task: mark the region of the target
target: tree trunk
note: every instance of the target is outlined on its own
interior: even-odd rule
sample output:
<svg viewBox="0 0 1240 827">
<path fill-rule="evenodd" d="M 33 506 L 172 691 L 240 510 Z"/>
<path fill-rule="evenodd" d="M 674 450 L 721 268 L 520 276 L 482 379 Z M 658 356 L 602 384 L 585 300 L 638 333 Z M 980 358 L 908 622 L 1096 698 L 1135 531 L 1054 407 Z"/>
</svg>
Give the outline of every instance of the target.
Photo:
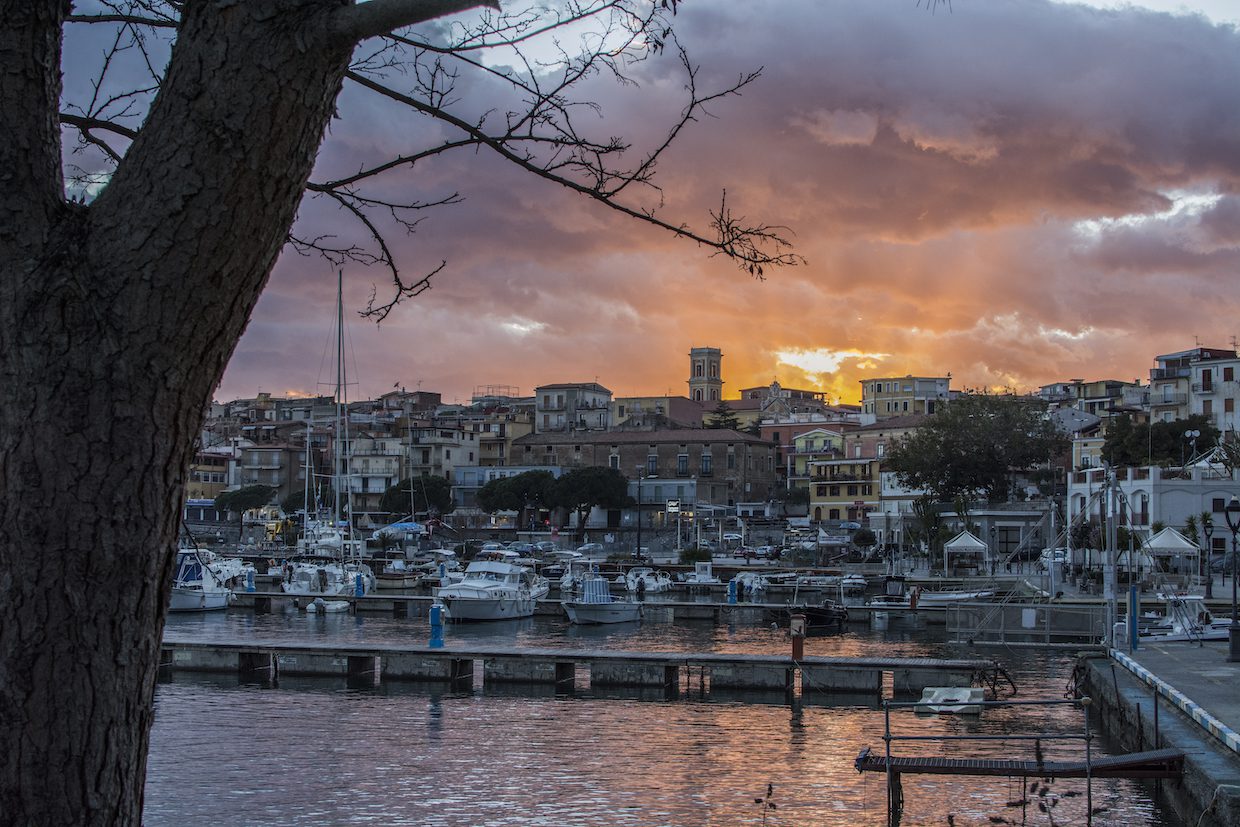
<svg viewBox="0 0 1240 827">
<path fill-rule="evenodd" d="M 0 160 L 0 382 L 0 810 L 5 824 L 140 824 L 154 683 L 171 577 L 182 487 L 203 413 L 287 234 L 347 65 L 350 47 L 327 38 L 323 21 L 341 6 L 339 0 L 252 0 L 233 4 L 190 0 L 160 95 L 145 126 L 103 194 L 90 207 L 64 203 L 57 133 L 35 116 L 33 130 L 8 129 Z M 26 123 L 26 111 L 57 104 L 61 0 L 6 2 L 0 38 L 0 103 L 9 122 Z"/>
</svg>

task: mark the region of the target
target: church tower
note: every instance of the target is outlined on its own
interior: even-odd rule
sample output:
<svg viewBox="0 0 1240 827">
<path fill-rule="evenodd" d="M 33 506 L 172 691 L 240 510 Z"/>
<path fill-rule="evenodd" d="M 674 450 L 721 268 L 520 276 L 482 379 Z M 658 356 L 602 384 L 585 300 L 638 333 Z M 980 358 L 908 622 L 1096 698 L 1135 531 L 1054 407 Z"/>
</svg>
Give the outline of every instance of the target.
<svg viewBox="0 0 1240 827">
<path fill-rule="evenodd" d="M 722 398 L 721 360 L 723 355 L 718 348 L 701 347 L 691 349 L 690 358 L 689 398 L 705 405 L 717 404 Z"/>
</svg>

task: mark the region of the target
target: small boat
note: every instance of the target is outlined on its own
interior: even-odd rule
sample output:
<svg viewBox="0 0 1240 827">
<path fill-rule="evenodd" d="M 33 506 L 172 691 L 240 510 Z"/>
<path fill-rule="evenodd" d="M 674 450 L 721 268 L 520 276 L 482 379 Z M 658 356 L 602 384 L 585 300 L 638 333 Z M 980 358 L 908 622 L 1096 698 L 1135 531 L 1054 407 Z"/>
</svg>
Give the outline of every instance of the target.
<svg viewBox="0 0 1240 827">
<path fill-rule="evenodd" d="M 424 573 L 418 569 L 408 566 L 404 560 L 396 559 L 387 563 L 379 574 L 375 576 L 377 591 L 405 590 L 417 587 L 422 581 Z"/>
<path fill-rule="evenodd" d="M 985 600 L 992 598 L 995 594 L 993 590 L 984 589 L 982 590 L 920 590 L 918 597 L 918 604 L 924 606 L 944 606 L 955 603 Z"/>
<path fill-rule="evenodd" d="M 807 629 L 813 629 L 834 628 L 841 629 L 848 620 L 848 611 L 846 607 L 830 599 L 825 599 L 817 603 L 811 603 L 791 604 L 772 610 L 779 625 L 784 626 L 790 625 L 791 617 L 798 614 L 805 616 Z"/>
<path fill-rule="evenodd" d="M 840 581 L 840 586 L 844 594 L 854 595 L 863 594 L 866 590 L 868 584 L 865 578 L 861 575 L 853 573 L 843 576 Z"/>
<path fill-rule="evenodd" d="M 625 586 L 628 592 L 643 594 L 663 593 L 669 591 L 673 585 L 672 579 L 666 572 L 654 570 L 648 567 L 638 567 L 632 569 L 617 579 L 617 583 Z"/>
<path fill-rule="evenodd" d="M 281 589 L 286 594 L 297 596 L 326 597 L 358 594 L 359 586 L 362 595 L 375 590 L 375 578 L 368 566 L 360 563 L 293 562 L 285 565 Z"/>
<path fill-rule="evenodd" d="M 319 596 L 305 606 L 306 613 L 343 613 L 348 611 L 350 606 L 349 602 L 344 600 L 338 600 L 326 601 Z"/>
<path fill-rule="evenodd" d="M 533 573 L 523 567 L 504 562 L 476 560 L 468 565 L 461 580 L 438 589 L 436 595 L 442 602 L 449 619 L 455 621 L 489 621 L 529 617 L 534 614 L 535 600 L 531 593 Z"/>
<path fill-rule="evenodd" d="M 769 575 L 756 572 L 740 572 L 734 576 L 730 582 L 735 582 L 738 597 L 751 599 L 758 595 L 764 594 L 771 582 Z"/>
<path fill-rule="evenodd" d="M 980 715 L 983 708 L 981 704 L 985 700 L 984 689 L 980 687 L 925 687 L 919 706 L 915 709 L 919 712 L 931 712 L 949 714 Z"/>
<path fill-rule="evenodd" d="M 698 562 L 694 564 L 694 571 L 684 575 L 681 582 L 688 587 L 690 592 L 700 589 L 707 589 L 721 584 L 720 579 L 713 574 L 711 562 Z"/>
<path fill-rule="evenodd" d="M 208 611 L 225 609 L 232 600 L 232 591 L 225 577 L 212 567 L 203 553 L 194 548 L 178 549 L 177 568 L 171 593 L 169 610 L 173 612 Z"/>
<path fill-rule="evenodd" d="M 582 594 L 580 600 L 564 600 L 562 604 L 571 622 L 581 624 L 606 624 L 631 622 L 640 620 L 642 613 L 642 604 L 630 600 L 618 601 L 613 599 L 606 579 L 596 574 L 585 578 L 582 583 Z"/>
</svg>

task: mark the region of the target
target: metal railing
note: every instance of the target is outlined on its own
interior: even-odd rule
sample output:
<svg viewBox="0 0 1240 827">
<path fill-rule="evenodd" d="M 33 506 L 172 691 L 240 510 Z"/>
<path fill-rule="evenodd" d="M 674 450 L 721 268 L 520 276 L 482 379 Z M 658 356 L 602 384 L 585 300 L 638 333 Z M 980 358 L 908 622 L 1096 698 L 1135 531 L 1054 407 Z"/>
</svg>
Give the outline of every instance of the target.
<svg viewBox="0 0 1240 827">
<path fill-rule="evenodd" d="M 963 603 L 950 605 L 945 615 L 949 642 L 982 645 L 1038 644 L 1045 646 L 1068 645 L 1099 645 L 1106 637 L 1106 607 L 1102 605 L 1088 605 L 1045 603 L 1021 603 L 1005 601 L 1001 603 Z"/>
</svg>

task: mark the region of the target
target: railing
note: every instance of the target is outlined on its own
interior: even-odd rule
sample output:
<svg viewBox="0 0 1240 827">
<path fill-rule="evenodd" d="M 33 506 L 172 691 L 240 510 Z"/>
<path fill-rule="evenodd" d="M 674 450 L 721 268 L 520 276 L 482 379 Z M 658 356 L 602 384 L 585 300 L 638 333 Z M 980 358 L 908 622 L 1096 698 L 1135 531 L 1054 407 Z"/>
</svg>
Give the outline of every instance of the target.
<svg viewBox="0 0 1240 827">
<path fill-rule="evenodd" d="M 966 642 L 977 645 L 991 644 L 1034 643 L 1045 645 L 1099 645 L 1106 636 L 1106 606 L 1045 603 L 965 603 L 948 606 L 946 620 L 949 641 L 955 643 Z"/>
</svg>

